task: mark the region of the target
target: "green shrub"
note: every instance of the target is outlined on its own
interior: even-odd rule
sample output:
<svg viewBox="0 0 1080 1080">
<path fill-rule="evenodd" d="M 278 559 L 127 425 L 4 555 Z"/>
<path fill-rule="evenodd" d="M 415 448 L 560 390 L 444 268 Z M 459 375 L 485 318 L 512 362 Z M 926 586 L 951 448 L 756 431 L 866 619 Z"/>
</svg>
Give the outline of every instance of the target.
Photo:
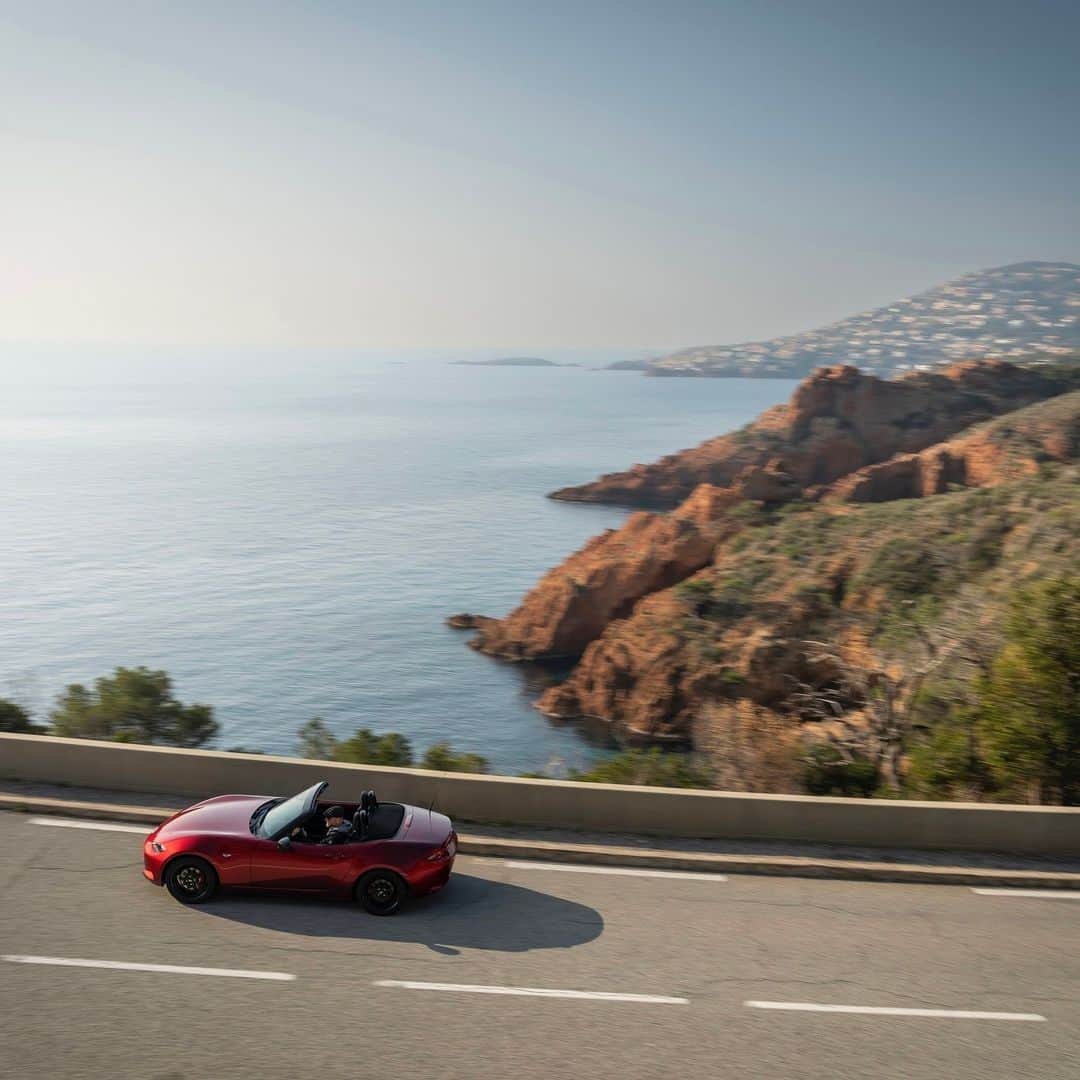
<svg viewBox="0 0 1080 1080">
<path fill-rule="evenodd" d="M 439 771 L 463 773 L 488 773 L 489 764 L 486 758 L 478 754 L 466 752 L 454 752 L 447 742 L 438 742 L 429 747 L 420 764 L 421 768 Z"/>
<path fill-rule="evenodd" d="M 966 797 L 986 790 L 989 784 L 989 774 L 980 754 L 975 734 L 977 711 L 970 708 L 959 708 L 951 711 L 911 753 L 907 784 L 915 793 L 947 798 Z"/>
<path fill-rule="evenodd" d="M 413 767 L 415 763 L 411 741 L 396 731 L 378 735 L 367 728 L 360 728 L 347 740 L 339 740 L 329 729 L 321 718 L 316 717 L 304 724 L 299 731 L 300 752 L 305 758 L 389 767 Z M 428 748 L 419 764 L 420 768 L 442 771 L 469 773 L 486 773 L 490 767 L 487 759 L 478 754 L 454 751 L 446 741 L 440 741 Z"/>
<path fill-rule="evenodd" d="M 902 538 L 894 538 L 885 542 L 874 554 L 869 564 L 861 576 L 860 584 L 867 588 L 881 587 L 893 595 L 914 598 L 932 591 L 939 578 L 939 573 L 932 551 L 925 545 Z"/>
<path fill-rule="evenodd" d="M 652 747 L 648 749 L 631 749 L 597 765 L 585 772 L 572 772 L 569 778 L 576 781 L 681 788 L 708 788 L 712 786 L 711 772 L 701 766 L 691 754 Z"/>
<path fill-rule="evenodd" d="M 1015 797 L 1069 805 L 1080 805 L 1080 574 L 1041 581 L 1014 591 L 1006 624 L 1006 642 L 980 686 L 980 715 L 978 734 L 995 781 Z"/>
<path fill-rule="evenodd" d="M 33 734 L 31 733 L 43 733 L 46 729 L 33 723 L 28 712 L 16 703 L 0 698 L 0 732 Z"/>
<path fill-rule="evenodd" d="M 388 767 L 411 767 L 414 761 L 411 743 L 405 736 L 394 732 L 378 735 L 365 728 L 360 728 L 348 739 L 337 743 L 333 752 L 333 760 L 348 763 L 374 765 Z"/>
<path fill-rule="evenodd" d="M 828 795 L 868 797 L 876 790 L 880 779 L 877 765 L 864 758 L 847 759 L 836 746 L 827 742 L 816 742 L 806 752 L 804 780 L 807 791 L 814 795 Z"/>
</svg>

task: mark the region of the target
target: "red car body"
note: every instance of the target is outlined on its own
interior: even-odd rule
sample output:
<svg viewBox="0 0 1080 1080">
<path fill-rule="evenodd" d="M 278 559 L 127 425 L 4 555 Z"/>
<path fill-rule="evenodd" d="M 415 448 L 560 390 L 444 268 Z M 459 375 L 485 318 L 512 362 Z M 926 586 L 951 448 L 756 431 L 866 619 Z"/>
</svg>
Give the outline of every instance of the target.
<svg viewBox="0 0 1080 1080">
<path fill-rule="evenodd" d="M 308 822 L 318 822 L 329 803 L 318 802 L 328 782 L 322 782 L 288 800 L 255 795 L 223 795 L 199 803 L 173 815 L 147 836 L 144 846 L 144 877 L 158 885 L 168 884 L 170 865 L 179 859 L 202 860 L 211 867 L 217 884 L 229 888 L 310 893 L 331 896 L 356 896 L 357 884 L 377 870 L 396 875 L 404 885 L 403 894 L 419 896 L 437 891 L 448 883 L 458 842 L 450 819 L 442 814 L 403 804 L 380 804 L 372 819 L 376 826 L 367 838 L 336 844 L 292 841 L 293 829 Z M 358 804 L 342 804 L 347 818 L 352 818 Z M 392 835 L 379 835 L 392 829 Z"/>
</svg>

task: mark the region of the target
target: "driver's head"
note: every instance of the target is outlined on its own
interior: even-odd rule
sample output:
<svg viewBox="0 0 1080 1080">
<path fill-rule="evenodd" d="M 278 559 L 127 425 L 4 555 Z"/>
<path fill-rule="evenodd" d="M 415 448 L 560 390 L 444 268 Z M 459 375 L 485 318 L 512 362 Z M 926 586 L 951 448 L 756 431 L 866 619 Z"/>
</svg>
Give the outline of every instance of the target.
<svg viewBox="0 0 1080 1080">
<path fill-rule="evenodd" d="M 333 829 L 343 824 L 344 818 L 344 812 L 341 806 L 335 805 L 326 810 L 324 814 L 325 822 L 328 829 Z"/>
</svg>

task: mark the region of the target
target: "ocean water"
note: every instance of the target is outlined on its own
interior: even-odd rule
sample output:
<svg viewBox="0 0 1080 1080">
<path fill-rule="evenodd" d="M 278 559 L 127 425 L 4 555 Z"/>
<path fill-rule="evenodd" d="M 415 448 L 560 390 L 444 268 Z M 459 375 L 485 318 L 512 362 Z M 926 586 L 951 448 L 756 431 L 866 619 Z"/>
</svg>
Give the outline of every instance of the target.
<svg viewBox="0 0 1080 1080">
<path fill-rule="evenodd" d="M 10 367 L 0 400 L 4 503 L 0 563 L 0 696 L 17 699 L 43 717 L 64 684 L 90 681 L 120 665 L 145 665 L 170 671 L 180 700 L 211 703 L 223 728 L 217 744 L 291 753 L 300 724 L 318 714 L 341 736 L 360 726 L 405 733 L 419 751 L 438 739 L 484 754 L 502 772 L 583 766 L 605 751 L 574 725 L 555 725 L 530 707 L 549 675 L 542 669 L 502 664 L 475 653 L 442 620 L 453 611 L 506 614 L 543 572 L 600 530 L 620 524 L 624 510 L 551 502 L 543 493 L 676 450 L 737 426 L 790 394 L 793 383 L 761 380 L 660 380 L 595 370 L 450 367 L 445 356 L 365 357 L 307 371 L 232 369 L 227 361 L 180 369 L 120 367 L 105 375 L 77 365 L 56 374 Z"/>
</svg>

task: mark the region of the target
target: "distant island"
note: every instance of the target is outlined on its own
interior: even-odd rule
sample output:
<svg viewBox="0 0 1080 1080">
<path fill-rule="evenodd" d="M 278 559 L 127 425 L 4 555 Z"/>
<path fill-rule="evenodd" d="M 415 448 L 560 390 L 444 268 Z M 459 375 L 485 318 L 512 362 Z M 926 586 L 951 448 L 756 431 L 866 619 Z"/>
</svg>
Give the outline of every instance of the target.
<svg viewBox="0 0 1080 1080">
<path fill-rule="evenodd" d="M 487 360 L 459 360 L 450 362 L 458 366 L 471 366 L 492 367 L 496 366 L 519 367 L 576 368 L 582 366 L 574 363 L 561 364 L 538 357 L 506 357 Z"/>
<path fill-rule="evenodd" d="M 861 313 L 819 329 L 763 341 L 693 347 L 647 361 L 621 361 L 609 366 L 609 370 L 643 370 L 651 377 L 706 377 L 803 378 L 818 366 L 847 364 L 888 379 L 915 370 L 930 370 L 962 360 L 991 356 L 1016 362 L 1053 361 L 1080 350 L 1080 265 L 1063 262 L 1024 262 L 971 273 L 920 294 L 898 300 L 888 306 Z"/>
</svg>

